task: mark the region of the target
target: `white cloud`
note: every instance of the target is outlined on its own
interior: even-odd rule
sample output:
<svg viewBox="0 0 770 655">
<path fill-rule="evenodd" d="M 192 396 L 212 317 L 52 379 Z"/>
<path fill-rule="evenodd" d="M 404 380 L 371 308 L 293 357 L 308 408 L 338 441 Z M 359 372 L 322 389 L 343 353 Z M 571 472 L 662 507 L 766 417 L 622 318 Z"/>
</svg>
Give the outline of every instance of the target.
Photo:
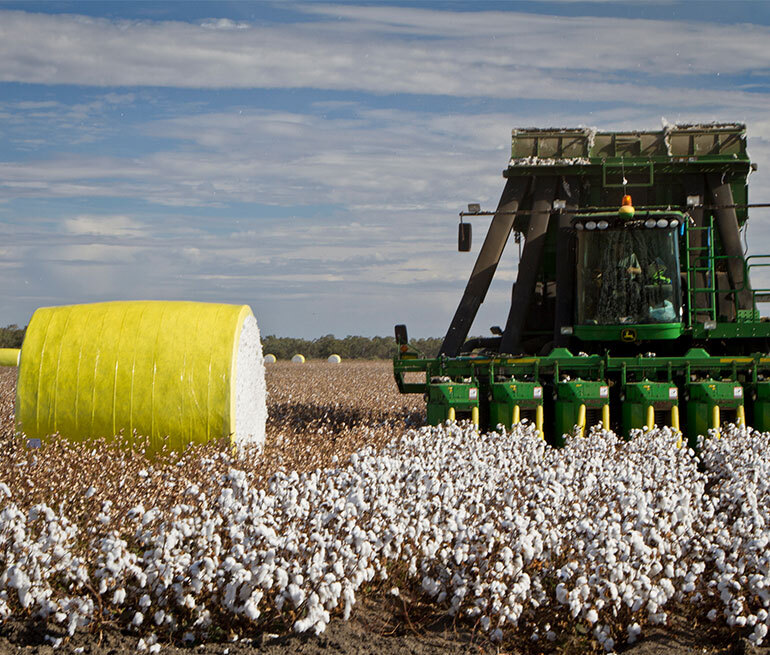
<svg viewBox="0 0 770 655">
<path fill-rule="evenodd" d="M 76 235 L 110 236 L 114 237 L 133 236 L 141 236 L 147 233 L 143 225 L 127 216 L 109 216 L 81 215 L 64 221 L 64 227 L 67 232 Z"/>
<path fill-rule="evenodd" d="M 532 15 L 516 12 L 454 12 L 399 7 L 311 6 L 294 6 L 295 11 L 313 15 L 317 20 L 244 26 L 225 18 L 206 21 L 204 26 L 178 22 L 146 22 L 0 11 L 0 80 L 30 83 L 105 86 L 160 86 L 202 88 L 307 88 L 480 97 L 610 101 L 633 96 L 636 104 L 667 104 L 674 92 L 689 105 L 763 106 L 763 95 L 734 90 L 727 94 L 706 87 L 699 81 L 683 85 L 688 76 L 766 72 L 770 58 L 766 46 L 770 30 L 763 26 L 631 19 Z M 630 71 L 637 77 L 631 84 L 625 75 Z"/>
</svg>

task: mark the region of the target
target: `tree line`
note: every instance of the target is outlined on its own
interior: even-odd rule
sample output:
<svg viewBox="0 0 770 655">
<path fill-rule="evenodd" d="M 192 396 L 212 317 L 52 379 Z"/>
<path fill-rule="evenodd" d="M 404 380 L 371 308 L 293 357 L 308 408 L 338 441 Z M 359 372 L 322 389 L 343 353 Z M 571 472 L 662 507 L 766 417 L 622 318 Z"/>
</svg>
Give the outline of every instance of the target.
<svg viewBox="0 0 770 655">
<path fill-rule="evenodd" d="M 397 353 L 397 346 L 394 337 L 375 337 L 349 336 L 340 339 L 331 334 L 312 340 L 308 340 L 270 335 L 262 338 L 263 354 L 274 354 L 278 360 L 290 359 L 296 354 L 301 354 L 309 359 L 324 359 L 333 354 L 337 354 L 343 359 L 386 359 L 391 358 Z M 427 357 L 436 357 L 443 339 L 438 338 L 410 339 L 410 345 Z"/>
<path fill-rule="evenodd" d="M 23 340 L 26 329 L 26 327 L 22 328 L 18 327 L 15 323 L 7 326 L 0 328 L 0 348 L 20 348 Z"/>
<path fill-rule="evenodd" d="M 309 340 L 271 335 L 264 337 L 262 341 L 264 354 L 274 354 L 278 360 L 290 359 L 296 354 L 301 354 L 310 359 L 325 359 L 332 354 L 337 354 L 343 359 L 390 359 L 398 352 L 394 337 L 377 337 L 348 336 L 341 339 L 329 334 L 313 340 Z M 20 348 L 23 340 L 26 329 L 13 324 L 0 328 L 0 348 Z M 410 344 L 427 357 L 436 357 L 442 341 L 440 338 L 411 339 Z"/>
</svg>

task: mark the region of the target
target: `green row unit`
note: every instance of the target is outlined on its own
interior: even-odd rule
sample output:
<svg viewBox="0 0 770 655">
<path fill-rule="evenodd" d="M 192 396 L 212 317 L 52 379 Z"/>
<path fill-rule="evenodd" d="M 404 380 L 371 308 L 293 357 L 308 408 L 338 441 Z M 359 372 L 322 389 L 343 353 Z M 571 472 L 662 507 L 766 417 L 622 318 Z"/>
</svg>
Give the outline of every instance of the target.
<svg viewBox="0 0 770 655">
<path fill-rule="evenodd" d="M 459 420 L 463 418 L 474 420 L 478 424 L 479 398 L 479 386 L 476 381 L 458 382 L 441 380 L 433 382 L 429 385 L 427 397 L 427 422 L 431 425 L 436 425 L 447 420 Z"/>
<path fill-rule="evenodd" d="M 554 446 L 563 446 L 566 436 L 583 434 L 594 425 L 600 424 L 629 439 L 635 430 L 654 426 L 668 426 L 683 433 L 690 445 L 695 447 L 698 435 L 706 435 L 726 422 L 749 425 L 762 432 L 770 431 L 770 359 L 763 356 L 737 358 L 711 357 L 702 351 L 693 350 L 684 358 L 660 358 L 650 357 L 618 358 L 594 356 L 574 357 L 562 350 L 557 357 L 505 358 L 494 359 L 458 358 L 448 360 L 396 359 L 397 380 L 407 393 L 424 393 L 427 400 L 427 421 L 434 426 L 448 420 L 470 419 L 484 429 L 495 429 L 499 424 L 508 427 L 526 419 Z M 404 373 L 426 372 L 425 383 L 404 383 Z"/>
<path fill-rule="evenodd" d="M 679 394 L 678 387 L 671 383 L 646 380 L 626 384 L 621 395 L 623 436 L 628 437 L 632 430 L 655 426 L 671 426 L 679 430 L 679 409 L 678 402 Z"/>
<path fill-rule="evenodd" d="M 687 416 L 687 424 L 690 429 L 690 446 L 695 444 L 694 436 L 706 434 L 710 428 L 718 430 L 724 420 L 735 422 L 745 423 L 744 396 L 744 388 L 735 381 L 722 381 L 710 379 L 702 381 L 688 383 Z M 763 383 L 759 386 L 767 387 L 770 383 Z"/>
<path fill-rule="evenodd" d="M 762 432 L 770 431 L 770 382 L 762 382 L 753 385 L 748 389 L 747 416 L 747 424 Z"/>
<path fill-rule="evenodd" d="M 597 381 L 579 379 L 559 382 L 556 385 L 554 410 L 555 416 L 555 430 L 552 437 L 553 444 L 559 446 L 564 445 L 564 435 L 574 434 L 583 435 L 587 429 L 600 423 L 609 429 L 609 383 L 603 380 Z"/>
<path fill-rule="evenodd" d="M 536 424 L 538 430 L 542 432 L 543 412 L 543 387 L 539 383 L 511 379 L 490 383 L 489 388 L 489 410 L 488 425 L 493 426 L 502 425 L 509 427 L 524 418 Z"/>
</svg>

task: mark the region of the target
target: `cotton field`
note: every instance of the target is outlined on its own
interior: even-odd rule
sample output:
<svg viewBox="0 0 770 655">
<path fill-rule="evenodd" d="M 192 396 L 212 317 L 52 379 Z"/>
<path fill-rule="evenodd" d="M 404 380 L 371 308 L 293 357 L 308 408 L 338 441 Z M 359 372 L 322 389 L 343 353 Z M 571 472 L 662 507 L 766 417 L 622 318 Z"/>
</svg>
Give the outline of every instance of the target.
<svg viewBox="0 0 770 655">
<path fill-rule="evenodd" d="M 766 642 L 770 619 L 770 436 L 732 427 L 705 441 L 700 457 L 678 447 L 668 428 L 640 434 L 629 444 L 597 429 L 561 450 L 550 449 L 527 424 L 482 436 L 469 424 L 422 427 L 422 399 L 397 395 L 388 364 L 310 363 L 300 367 L 278 363 L 268 369 L 268 440 L 262 458 L 234 456 L 225 449 L 203 448 L 154 462 L 110 447 L 56 442 L 37 451 L 12 438 L 12 376 L 4 370 L 1 414 L 4 444 L 0 462 L 0 617 L 39 616 L 60 629 L 55 646 L 77 631 L 111 620 L 137 634 L 140 649 L 155 653 L 166 640 L 199 642 L 218 628 L 248 635 L 278 629 L 322 634 L 333 617 L 352 618 L 361 599 L 374 590 L 421 601 L 485 635 L 490 642 L 533 652 L 556 651 L 575 630 L 590 637 L 589 648 L 612 652 L 645 637 L 645 632 L 679 614 L 759 647 Z"/>
</svg>

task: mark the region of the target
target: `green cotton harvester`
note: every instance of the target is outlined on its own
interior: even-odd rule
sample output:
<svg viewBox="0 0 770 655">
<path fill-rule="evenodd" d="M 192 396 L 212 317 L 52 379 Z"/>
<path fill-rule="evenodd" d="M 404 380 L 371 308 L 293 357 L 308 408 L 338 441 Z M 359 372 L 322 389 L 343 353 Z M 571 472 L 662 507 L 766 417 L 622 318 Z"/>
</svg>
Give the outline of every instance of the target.
<svg viewBox="0 0 770 655">
<path fill-rule="evenodd" d="M 470 251 L 470 215 L 493 217 L 463 295 L 436 358 L 424 358 L 410 346 L 405 325 L 395 326 L 399 350 L 393 364 L 400 392 L 425 394 L 429 424 L 468 417 L 486 430 L 528 419 L 553 446 L 597 423 L 628 438 L 633 429 L 670 425 L 694 446 L 698 437 L 728 421 L 770 431 L 770 322 L 759 315 L 758 304 L 770 301 L 769 290 L 750 285 L 770 264 L 770 256 L 745 256 L 741 232 L 748 219 L 747 179 L 754 167 L 747 156 L 744 124 L 679 125 L 651 132 L 599 132 L 587 129 L 514 129 L 511 160 L 503 174 L 506 181 L 496 212 L 482 212 L 477 204 L 460 214 L 459 251 Z M 493 327 L 490 337 L 467 338 L 511 234 L 523 245 L 505 327 Z"/>
</svg>

